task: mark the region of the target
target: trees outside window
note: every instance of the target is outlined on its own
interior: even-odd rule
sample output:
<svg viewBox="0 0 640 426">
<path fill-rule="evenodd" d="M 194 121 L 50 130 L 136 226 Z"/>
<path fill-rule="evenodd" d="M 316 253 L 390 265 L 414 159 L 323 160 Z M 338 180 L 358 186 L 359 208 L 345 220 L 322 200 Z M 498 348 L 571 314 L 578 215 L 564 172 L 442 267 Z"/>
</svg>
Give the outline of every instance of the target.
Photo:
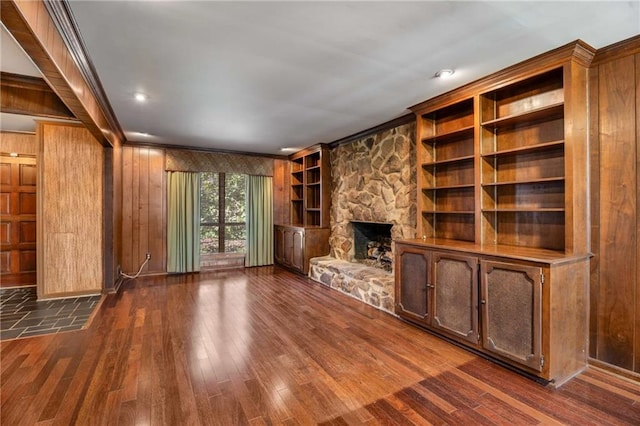
<svg viewBox="0 0 640 426">
<path fill-rule="evenodd" d="M 201 254 L 224 253 L 246 253 L 246 236 L 245 175 L 239 174 L 205 172 L 201 174 L 201 227 L 200 240 Z"/>
</svg>

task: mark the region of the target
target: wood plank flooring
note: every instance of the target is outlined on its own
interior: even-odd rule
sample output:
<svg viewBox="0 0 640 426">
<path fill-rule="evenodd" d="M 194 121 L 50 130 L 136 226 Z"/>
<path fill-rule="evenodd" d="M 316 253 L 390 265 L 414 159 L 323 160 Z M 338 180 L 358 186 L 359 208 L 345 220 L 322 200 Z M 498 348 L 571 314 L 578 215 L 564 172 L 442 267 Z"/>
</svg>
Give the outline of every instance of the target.
<svg viewBox="0 0 640 426">
<path fill-rule="evenodd" d="M 5 425 L 135 425 L 238 425 L 453 424 L 523 425 L 544 424 L 591 425 L 640 425 L 640 385 L 592 368 L 558 390 L 549 389 L 339 293 L 275 266 L 195 275 L 147 278 L 125 284 L 118 294 L 106 297 L 87 330 L 2 342 L 0 362 L 0 424 Z"/>
</svg>

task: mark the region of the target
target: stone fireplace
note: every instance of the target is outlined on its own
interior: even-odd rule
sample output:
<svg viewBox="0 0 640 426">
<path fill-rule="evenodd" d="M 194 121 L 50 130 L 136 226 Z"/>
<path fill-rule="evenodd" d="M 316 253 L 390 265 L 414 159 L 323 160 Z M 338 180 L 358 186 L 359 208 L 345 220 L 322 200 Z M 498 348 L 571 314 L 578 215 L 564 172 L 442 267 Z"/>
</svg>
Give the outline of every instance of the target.
<svg viewBox="0 0 640 426">
<path fill-rule="evenodd" d="M 393 256 L 393 242 L 391 246 L 391 265 L 385 270 L 357 263 L 358 252 L 354 229 L 355 223 L 379 223 L 388 226 L 391 240 L 415 238 L 416 224 L 415 128 L 415 123 L 410 123 L 338 146 L 331 150 L 332 187 L 330 255 L 311 264 L 310 274 L 312 278 L 386 311 L 392 312 L 394 303 Z"/>
<path fill-rule="evenodd" d="M 391 232 L 392 224 L 372 222 L 362 222 L 354 221 L 352 223 L 354 247 L 354 255 L 353 260 L 358 263 L 379 268 L 388 272 L 392 272 L 393 262 L 393 258 Z"/>
</svg>

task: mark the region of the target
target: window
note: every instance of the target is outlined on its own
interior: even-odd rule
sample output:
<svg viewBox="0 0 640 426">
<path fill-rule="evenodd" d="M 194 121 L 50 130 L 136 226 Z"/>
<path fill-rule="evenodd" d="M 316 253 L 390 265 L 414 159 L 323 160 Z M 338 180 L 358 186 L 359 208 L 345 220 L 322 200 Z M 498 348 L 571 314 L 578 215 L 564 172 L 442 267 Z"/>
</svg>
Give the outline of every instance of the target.
<svg viewBox="0 0 640 426">
<path fill-rule="evenodd" d="M 245 175 L 239 174 L 211 173 L 201 173 L 201 217 L 200 250 L 201 254 L 226 253 L 242 253 L 246 252 L 245 196 L 246 190 Z"/>
</svg>

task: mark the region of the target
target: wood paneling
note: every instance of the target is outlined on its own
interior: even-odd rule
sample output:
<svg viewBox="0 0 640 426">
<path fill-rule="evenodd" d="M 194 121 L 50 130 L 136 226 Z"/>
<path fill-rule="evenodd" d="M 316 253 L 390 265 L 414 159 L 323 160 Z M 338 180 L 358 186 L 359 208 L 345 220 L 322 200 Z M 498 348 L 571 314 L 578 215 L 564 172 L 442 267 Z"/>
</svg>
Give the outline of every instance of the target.
<svg viewBox="0 0 640 426">
<path fill-rule="evenodd" d="M 289 192 L 290 184 L 289 161 L 274 159 L 273 182 L 274 189 L 273 187 L 274 217 L 274 224 L 286 224 L 290 223 L 290 213 L 289 208 L 290 196 Z"/>
<path fill-rule="evenodd" d="M 37 130 L 39 146 L 38 159 L 38 195 L 37 238 L 38 244 L 37 275 L 38 298 L 46 298 L 77 294 L 100 292 L 103 286 L 103 148 L 85 127 L 78 125 L 40 122 Z"/>
<path fill-rule="evenodd" d="M 592 206 L 591 211 L 592 251 L 595 255 L 591 264 L 590 345 L 590 356 L 599 361 L 631 371 L 640 372 L 640 278 L 638 268 L 640 264 L 640 225 L 638 211 L 638 183 L 640 179 L 640 146 L 638 137 L 640 117 L 640 56 L 637 52 L 640 45 L 640 37 L 599 52 L 590 76 L 591 127 L 592 144 L 590 149 Z"/>
<path fill-rule="evenodd" d="M 75 118 L 58 97 L 41 78 L 1 72 L 0 77 L 0 108 L 3 112 L 8 113 L 39 116 L 44 117 L 71 119 Z"/>
<path fill-rule="evenodd" d="M 35 133 L 0 132 L 0 153 L 10 153 L 14 152 L 16 153 L 35 156 L 37 152 L 37 139 Z"/>
<path fill-rule="evenodd" d="M 98 141 L 106 145 L 124 142 L 124 135 L 117 122 L 109 116 L 110 111 L 105 111 L 92 89 L 88 84 L 77 64 L 71 51 L 69 50 L 50 15 L 44 2 L 40 1 L 18 0 L 9 0 L 0 2 L 2 22 L 41 71 L 45 80 L 73 114 L 77 118 L 87 127 Z"/>
<path fill-rule="evenodd" d="M 142 271 L 143 274 L 166 273 L 166 175 L 164 167 L 165 150 L 155 148 L 123 146 L 122 151 L 122 185 L 123 189 L 122 208 L 122 246 L 121 267 L 124 272 L 131 274 L 137 272 L 144 260 L 147 252 L 151 254 L 151 259 Z"/>
</svg>

